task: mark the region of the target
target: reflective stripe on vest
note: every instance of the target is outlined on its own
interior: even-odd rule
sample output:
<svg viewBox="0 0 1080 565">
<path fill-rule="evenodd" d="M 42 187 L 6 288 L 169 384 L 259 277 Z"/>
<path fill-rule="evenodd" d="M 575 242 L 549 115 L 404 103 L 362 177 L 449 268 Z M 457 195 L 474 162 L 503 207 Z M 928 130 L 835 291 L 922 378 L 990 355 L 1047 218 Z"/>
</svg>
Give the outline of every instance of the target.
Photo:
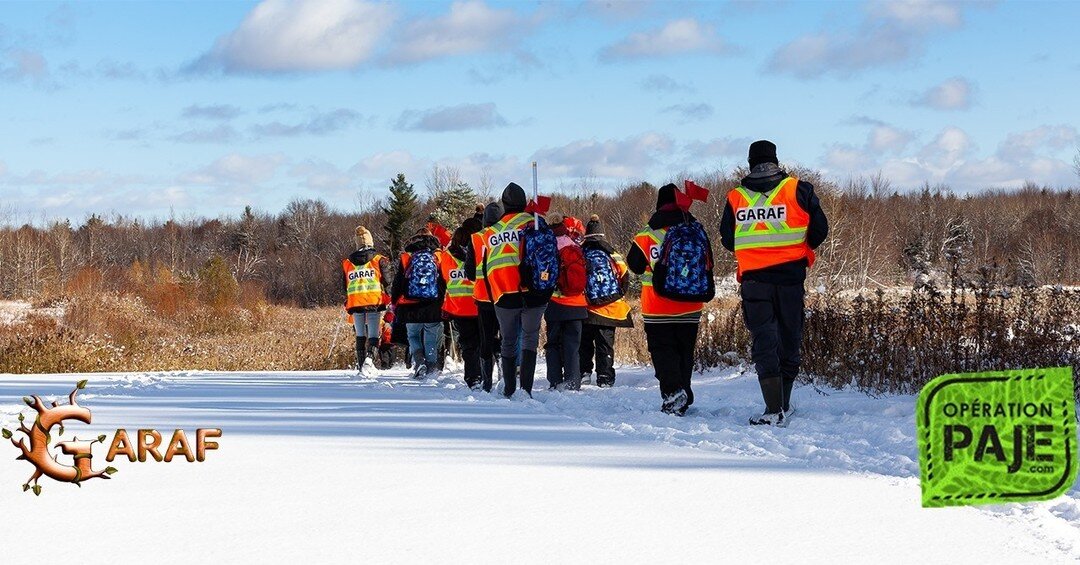
<svg viewBox="0 0 1080 565">
<path fill-rule="evenodd" d="M 811 266 L 815 258 L 813 252 L 806 243 L 806 236 L 809 223 L 809 214 L 797 203 L 797 192 L 798 178 L 788 177 L 767 193 L 755 192 L 740 186 L 731 191 L 728 196 L 729 203 L 735 215 L 736 226 L 734 236 L 735 255 L 738 265 L 737 278 L 741 279 L 743 273 L 805 258 Z"/>
<path fill-rule="evenodd" d="M 641 298 L 641 310 L 644 321 L 649 322 L 674 321 L 698 321 L 704 303 L 674 301 L 661 296 L 653 289 L 653 267 L 658 259 L 663 240 L 667 232 L 666 228 L 655 230 L 647 227 L 635 236 L 634 242 L 647 258 L 648 263 L 645 272 L 639 277 L 642 285 Z"/>
<path fill-rule="evenodd" d="M 367 308 L 380 306 L 385 304 L 381 282 L 382 274 L 378 264 L 384 257 L 376 254 L 371 260 L 362 265 L 355 265 L 348 259 L 343 259 L 342 266 L 347 282 L 346 310 L 354 308 Z"/>
<path fill-rule="evenodd" d="M 484 276 L 491 288 L 492 300 L 497 303 L 503 294 L 522 292 L 519 269 L 520 259 L 520 240 L 521 232 L 533 219 L 532 214 L 518 213 L 509 216 L 489 228 L 484 237 L 484 247 L 487 254 L 485 263 L 480 266 L 485 270 Z"/>
<path fill-rule="evenodd" d="M 473 297 L 475 301 L 490 303 L 491 299 L 488 290 L 483 269 L 483 258 L 485 249 L 484 244 L 484 239 L 489 232 L 490 228 L 485 228 L 480 231 L 471 235 L 472 246 L 474 254 L 474 259 L 476 267 L 476 278 L 473 287 Z"/>
<path fill-rule="evenodd" d="M 440 271 L 443 279 L 446 284 L 446 292 L 443 306 L 443 310 L 452 316 L 461 317 L 471 317 L 479 315 L 476 304 L 473 298 L 474 284 L 465 276 L 464 263 L 448 252 L 440 252 Z"/>
</svg>

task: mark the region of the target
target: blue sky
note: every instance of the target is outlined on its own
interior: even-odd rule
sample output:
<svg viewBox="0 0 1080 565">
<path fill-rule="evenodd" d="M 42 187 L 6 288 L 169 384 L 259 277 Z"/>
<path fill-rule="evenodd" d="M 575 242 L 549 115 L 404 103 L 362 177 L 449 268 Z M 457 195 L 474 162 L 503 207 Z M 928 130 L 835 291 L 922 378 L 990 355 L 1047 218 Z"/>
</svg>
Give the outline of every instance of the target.
<svg viewBox="0 0 1080 565">
<path fill-rule="evenodd" d="M 500 187 L 510 180 L 528 181 L 530 160 L 539 160 L 542 188 L 570 190 L 583 185 L 602 189 L 644 179 L 656 183 L 742 164 L 749 141 L 765 137 L 779 144 L 781 161 L 819 168 L 838 180 L 882 172 L 899 190 L 943 182 L 959 192 L 1032 183 L 1075 187 L 1074 157 L 1080 144 L 1080 51 L 1072 45 L 1080 4 L 1065 2 L 522 2 L 386 3 L 363 0 L 265 0 L 261 2 L 0 3 L 0 210 L 25 218 L 82 217 L 92 212 L 158 217 L 234 213 L 246 205 L 275 212 L 293 198 L 322 198 L 345 210 L 383 196 L 390 176 L 403 171 L 422 191 L 432 166 L 453 167 L 470 185 Z"/>
</svg>

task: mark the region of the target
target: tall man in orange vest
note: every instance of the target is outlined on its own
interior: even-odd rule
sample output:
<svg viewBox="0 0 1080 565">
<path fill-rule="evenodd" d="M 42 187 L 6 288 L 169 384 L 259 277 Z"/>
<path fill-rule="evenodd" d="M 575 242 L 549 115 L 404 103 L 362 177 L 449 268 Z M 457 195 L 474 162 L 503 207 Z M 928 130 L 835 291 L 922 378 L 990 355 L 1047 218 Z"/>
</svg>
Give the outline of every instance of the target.
<svg viewBox="0 0 1080 565">
<path fill-rule="evenodd" d="M 353 317 L 356 339 L 357 369 L 362 372 L 373 372 L 375 367 L 372 359 L 377 352 L 379 343 L 381 313 L 389 303 L 389 260 L 375 251 L 371 232 L 363 226 L 358 226 L 355 231 L 355 241 L 357 248 L 350 256 L 342 261 L 342 265 L 346 294 L 345 310 Z"/>
<path fill-rule="evenodd" d="M 534 215 L 525 212 L 528 202 L 525 192 L 518 184 L 510 182 L 501 194 L 504 216 L 487 231 L 481 252 L 482 262 L 480 266 L 484 273 L 485 284 L 489 286 L 502 339 L 501 350 L 501 364 L 505 396 L 510 397 L 516 392 L 519 378 L 521 388 L 531 397 L 537 358 L 541 322 L 550 297 L 535 294 L 527 289 L 520 275 L 521 254 L 520 241 L 522 230 L 533 229 Z M 520 370 L 516 371 L 518 364 L 517 350 L 519 341 L 521 345 Z"/>
<path fill-rule="evenodd" d="M 788 175 L 779 165 L 774 144 L 764 139 L 750 144 L 748 158 L 750 173 L 728 195 L 728 202 L 721 221 L 720 231 L 722 246 L 735 253 L 745 322 L 752 337 L 752 359 L 755 364 L 765 405 L 764 414 L 750 418 L 751 425 L 785 425 L 792 413 L 790 397 L 800 366 L 804 311 L 804 284 L 807 269 L 814 263 L 814 251 L 828 236 L 828 222 L 811 184 Z"/>
</svg>

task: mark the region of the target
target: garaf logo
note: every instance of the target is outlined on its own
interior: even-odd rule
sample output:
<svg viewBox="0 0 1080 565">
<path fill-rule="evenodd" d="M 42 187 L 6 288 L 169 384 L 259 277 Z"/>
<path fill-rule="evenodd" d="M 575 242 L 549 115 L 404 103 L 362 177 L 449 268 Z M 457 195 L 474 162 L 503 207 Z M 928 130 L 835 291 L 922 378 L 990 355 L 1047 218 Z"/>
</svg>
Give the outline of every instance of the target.
<svg viewBox="0 0 1080 565">
<path fill-rule="evenodd" d="M 47 476 L 59 482 L 73 483 L 80 487 L 82 482 L 93 478 L 110 479 L 118 470 L 110 466 L 96 472 L 92 466 L 93 444 L 105 442 L 107 436 L 103 434 L 92 440 L 79 440 L 76 436 L 72 440 L 56 442 L 62 454 L 72 456 L 72 465 L 61 463 L 57 455 L 51 453 L 54 428 L 58 428 L 57 437 L 64 434 L 64 422 L 73 420 L 87 424 L 91 423 L 92 415 L 90 409 L 77 403 L 77 393 L 86 387 L 87 380 L 78 382 L 69 395 L 67 405 L 60 405 L 58 401 L 52 401 L 49 406 L 38 396 L 24 397 L 23 402 L 36 411 L 36 417 L 31 427 L 27 427 L 24 415 L 20 412 L 18 432 L 27 436 L 16 440 L 12 431 L 3 428 L 1 435 L 22 452 L 16 459 L 28 461 L 35 469 L 29 480 L 23 485 L 23 491 L 32 490 L 35 495 L 40 495 L 42 487 L 37 483 L 42 476 Z M 158 451 L 162 436 L 154 429 L 138 430 L 137 454 L 124 429 L 117 429 L 106 457 L 106 462 L 112 462 L 117 455 L 127 456 L 130 461 L 145 462 L 147 452 L 157 461 L 169 462 L 175 457 L 182 457 L 191 462 L 205 460 L 206 451 L 217 449 L 219 444 L 207 440 L 221 437 L 221 429 L 197 429 L 194 453 L 182 429 L 175 430 L 163 456 Z"/>
</svg>

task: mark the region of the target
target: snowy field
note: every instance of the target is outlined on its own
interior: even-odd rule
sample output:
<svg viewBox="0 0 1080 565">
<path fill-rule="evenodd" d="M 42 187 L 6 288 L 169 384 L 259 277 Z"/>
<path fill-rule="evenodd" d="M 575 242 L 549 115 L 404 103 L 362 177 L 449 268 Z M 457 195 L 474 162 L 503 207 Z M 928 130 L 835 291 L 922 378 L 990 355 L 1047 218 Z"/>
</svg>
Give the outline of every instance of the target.
<svg viewBox="0 0 1080 565">
<path fill-rule="evenodd" d="M 510 399 L 468 391 L 455 376 L 415 383 L 402 370 L 359 381 L 343 372 L 94 374 L 79 401 L 93 410 L 93 426 L 70 422 L 63 438 L 111 435 L 116 428 L 156 428 L 165 434 L 176 428 L 221 427 L 220 447 L 203 463 L 111 463 L 120 470 L 111 481 L 91 480 L 80 488 L 43 479 L 40 498 L 20 490 L 32 470 L 6 441 L 0 451 L 0 500 L 5 513 L 3 563 L 26 563 L 46 555 L 89 563 L 243 563 L 480 562 L 519 563 L 695 562 L 902 563 L 1060 563 L 1080 561 L 1080 492 L 1045 503 L 974 508 L 921 509 L 912 397 L 871 398 L 848 390 L 823 395 L 806 386 L 793 393 L 798 412 L 788 429 L 750 427 L 744 423 L 760 403 L 755 377 L 728 370 L 696 378 L 697 403 L 685 419 L 660 414 L 657 387 L 649 369 L 622 369 L 615 389 L 561 393 L 538 391 L 534 400 Z M 0 422 L 14 429 L 22 395 L 65 396 L 81 376 L 0 375 Z M 94 468 L 104 467 L 104 448 L 97 447 Z"/>
</svg>

